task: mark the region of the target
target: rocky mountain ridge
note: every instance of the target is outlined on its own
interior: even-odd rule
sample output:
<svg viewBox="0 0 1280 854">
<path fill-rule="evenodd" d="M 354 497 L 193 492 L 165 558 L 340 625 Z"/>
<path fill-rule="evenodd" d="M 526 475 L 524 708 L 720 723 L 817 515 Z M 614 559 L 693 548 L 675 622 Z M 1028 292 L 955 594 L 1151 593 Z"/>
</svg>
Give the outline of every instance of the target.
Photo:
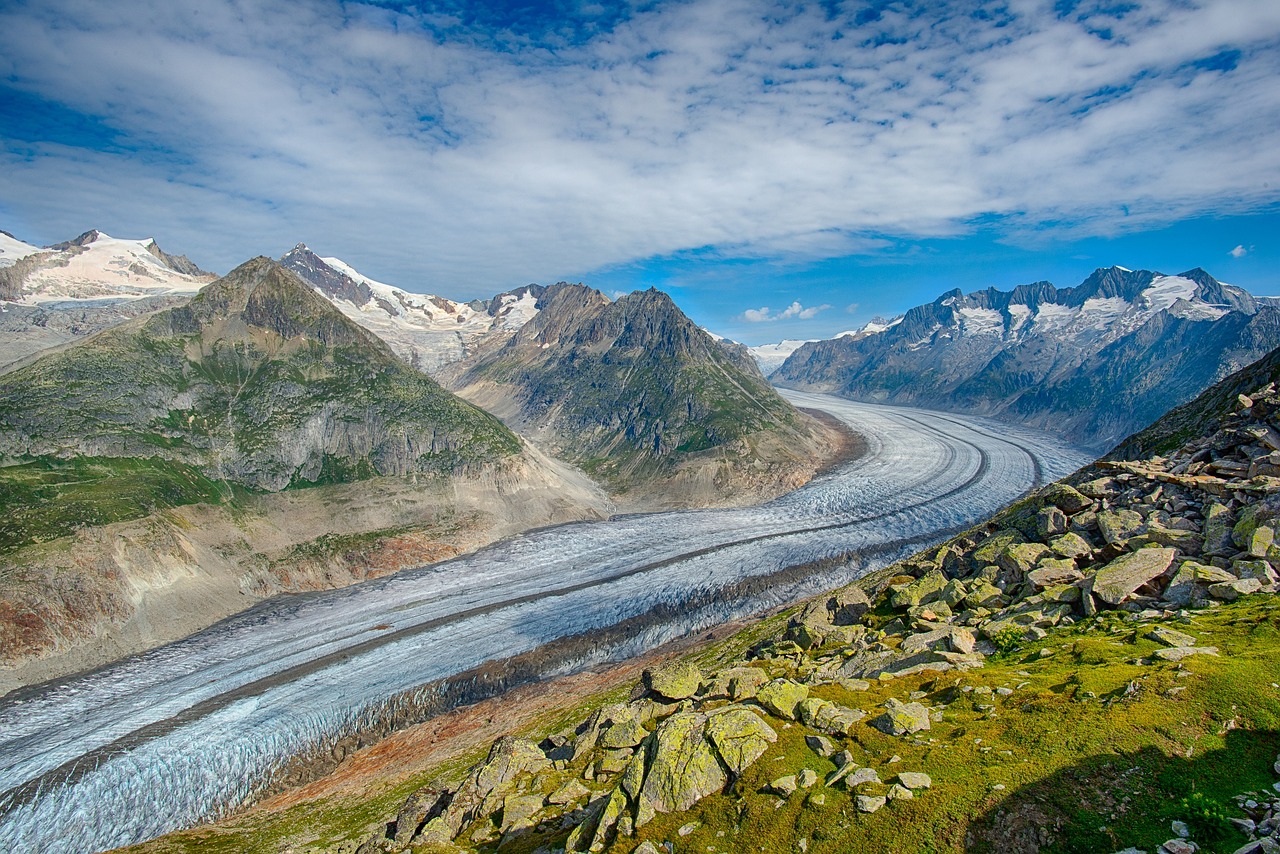
<svg viewBox="0 0 1280 854">
<path fill-rule="evenodd" d="M 490 298 L 462 303 L 431 295 L 410 294 L 398 288 L 365 277 L 340 259 L 319 257 L 304 244 L 299 244 L 280 259 L 280 263 L 297 274 L 329 299 L 349 318 L 373 332 L 387 342 L 398 355 L 413 366 L 430 373 L 473 354 L 483 346 L 495 346 L 504 342 L 537 312 L 536 303 L 546 289 L 541 285 L 531 285 Z"/>
<path fill-rule="evenodd" d="M 1280 310 L 1195 268 L 1177 276 L 1113 267 L 1098 270 L 1077 287 L 1061 289 L 1042 281 L 1003 292 L 994 288 L 967 294 L 954 290 L 888 324 L 875 324 L 858 333 L 800 346 L 770 378 L 781 385 L 863 399 L 978 413 L 1045 428 L 1102 451 L 1280 344 Z"/>
<path fill-rule="evenodd" d="M 537 313 L 504 344 L 457 364 L 446 380 L 449 386 L 620 492 L 660 482 L 666 492 L 702 490 L 710 499 L 736 481 L 750 500 L 758 500 L 760 492 L 749 487 L 753 483 L 767 491 L 797 486 L 813 473 L 816 460 L 830 456 L 833 438 L 782 400 L 764 380 L 742 347 L 727 348 L 691 322 L 664 293 L 653 290 L 628 294 L 615 301 L 588 287 L 562 284 L 548 288 L 537 301 Z"/>
</svg>

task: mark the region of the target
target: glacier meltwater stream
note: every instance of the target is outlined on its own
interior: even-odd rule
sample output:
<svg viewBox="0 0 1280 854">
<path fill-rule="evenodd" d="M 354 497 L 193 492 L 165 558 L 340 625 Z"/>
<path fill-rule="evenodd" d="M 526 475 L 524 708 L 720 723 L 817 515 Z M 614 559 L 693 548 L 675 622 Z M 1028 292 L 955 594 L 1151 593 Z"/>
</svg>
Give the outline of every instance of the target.
<svg viewBox="0 0 1280 854">
<path fill-rule="evenodd" d="M 745 509 L 672 512 L 561 526 L 519 536 L 464 557 L 321 595 L 279 599 L 176 643 L 87 674 L 0 698 L 0 851 L 89 852 L 134 843 L 223 814 L 249 797 L 291 757 L 373 723 L 394 704 L 424 685 L 573 636 L 656 612 L 667 616 L 648 622 L 641 634 L 600 654 L 631 654 L 685 632 L 818 592 L 888 563 L 991 513 L 1032 488 L 1075 470 L 1090 458 L 1047 435 L 955 415 L 854 403 L 820 395 L 785 393 L 795 404 L 829 412 L 866 437 L 867 454 L 772 502 Z M 799 565 L 847 557 L 849 562 L 772 585 L 743 585 Z M 565 670 L 591 663 L 586 657 L 561 664 Z"/>
</svg>

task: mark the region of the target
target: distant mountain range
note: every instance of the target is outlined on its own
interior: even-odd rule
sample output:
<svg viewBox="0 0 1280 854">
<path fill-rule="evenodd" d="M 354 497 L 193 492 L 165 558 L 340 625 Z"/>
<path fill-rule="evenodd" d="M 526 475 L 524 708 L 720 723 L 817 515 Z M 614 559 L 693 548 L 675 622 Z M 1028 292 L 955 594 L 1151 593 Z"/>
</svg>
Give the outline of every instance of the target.
<svg viewBox="0 0 1280 854">
<path fill-rule="evenodd" d="M 1059 289 L 1044 281 L 1003 291 L 992 288 L 968 294 L 955 289 L 885 325 L 878 323 L 856 333 L 799 346 L 770 378 L 777 384 L 793 388 L 834 393 L 851 398 L 990 415 L 1053 431 L 1075 442 L 1103 451 L 1225 376 L 1280 346 L 1280 307 L 1217 280 L 1199 268 L 1175 276 L 1113 267 L 1097 270 L 1078 287 Z"/>
</svg>

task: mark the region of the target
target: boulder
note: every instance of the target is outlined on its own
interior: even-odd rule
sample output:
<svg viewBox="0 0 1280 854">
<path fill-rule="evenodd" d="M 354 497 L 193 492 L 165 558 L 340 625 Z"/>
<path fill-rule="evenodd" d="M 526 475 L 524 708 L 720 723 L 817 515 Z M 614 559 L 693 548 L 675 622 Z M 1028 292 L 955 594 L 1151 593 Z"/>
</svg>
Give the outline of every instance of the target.
<svg viewBox="0 0 1280 854">
<path fill-rule="evenodd" d="M 1067 531 L 1068 523 L 1067 516 L 1057 507 L 1050 506 L 1039 511 L 1036 516 L 1036 533 L 1042 539 L 1046 540 L 1050 537 L 1063 534 Z"/>
<path fill-rule="evenodd" d="M 974 566 L 979 568 L 995 564 L 997 556 L 1009 546 L 1015 544 L 1024 542 L 1025 538 L 1015 531 L 1009 530 L 1003 530 L 995 533 L 985 539 L 972 550 L 970 558 Z"/>
<path fill-rule="evenodd" d="M 602 732 L 597 742 L 599 747 L 615 750 L 634 747 L 642 742 L 648 733 L 640 722 L 634 719 L 629 719 L 614 724 Z"/>
<path fill-rule="evenodd" d="M 571 778 L 547 797 L 547 803 L 559 806 L 568 805 L 590 797 L 591 791 L 575 778 Z"/>
<path fill-rule="evenodd" d="M 851 789 L 861 784 L 874 783 L 878 784 L 881 783 L 878 773 L 874 768 L 866 767 L 859 767 L 844 777 L 844 784 Z"/>
<path fill-rule="evenodd" d="M 1155 658 L 1166 661 L 1177 662 L 1193 655 L 1202 655 L 1219 656 L 1218 648 L 1211 646 L 1205 647 L 1177 647 L 1157 649 L 1153 654 Z"/>
<path fill-rule="evenodd" d="M 836 626 L 856 625 L 860 624 L 864 616 L 871 608 L 871 603 L 867 595 L 860 587 L 852 586 L 836 592 L 834 596 L 828 601 L 828 606 L 832 614 L 832 621 Z"/>
<path fill-rule="evenodd" d="M 900 772 L 897 776 L 897 782 L 906 788 L 911 790 L 926 789 L 931 787 L 932 781 L 929 775 L 922 772 Z"/>
<path fill-rule="evenodd" d="M 1118 605 L 1141 586 L 1164 573 L 1171 565 L 1176 553 L 1174 549 L 1164 548 L 1144 548 L 1123 555 L 1100 569 L 1091 581 L 1091 591 L 1094 596 L 1111 605 Z"/>
<path fill-rule="evenodd" d="M 645 669 L 643 676 L 646 687 L 652 692 L 670 700 L 679 700 L 694 697 L 702 683 L 702 674 L 696 666 L 689 662 L 677 661 L 656 669 Z"/>
<path fill-rule="evenodd" d="M 1144 524 L 1144 520 L 1141 515 L 1131 510 L 1122 509 L 1114 511 L 1098 511 L 1096 519 L 1099 530 L 1104 540 L 1109 544 L 1123 547 L 1131 537 L 1137 534 Z"/>
<path fill-rule="evenodd" d="M 1224 601 L 1234 601 L 1240 597 L 1254 593 L 1262 588 L 1262 583 L 1253 577 L 1246 579 L 1238 579 L 1211 584 L 1208 589 L 1209 594 L 1214 598 Z"/>
<path fill-rule="evenodd" d="M 808 697 L 808 688 L 801 684 L 785 679 L 776 679 L 761 687 L 756 694 L 755 700 L 775 715 L 788 720 L 797 720 L 797 707 L 800 702 Z"/>
<path fill-rule="evenodd" d="M 820 756 L 825 757 L 831 757 L 835 752 L 835 748 L 831 741 L 824 737 L 819 735 L 805 735 L 805 741 L 808 747 L 814 752 Z"/>
<path fill-rule="evenodd" d="M 816 771 L 806 768 L 801 770 L 798 776 L 798 784 L 800 788 L 809 788 L 816 784 L 818 778 Z"/>
<path fill-rule="evenodd" d="M 1196 638 L 1188 634 L 1163 626 L 1157 626 L 1143 636 L 1167 647 L 1189 647 L 1195 645 Z"/>
<path fill-rule="evenodd" d="M 1027 578 L 1038 590 L 1065 584 L 1071 584 L 1083 578 L 1083 574 L 1076 568 L 1075 561 L 1070 559 L 1042 559 L 1034 570 L 1027 574 Z"/>
<path fill-rule="evenodd" d="M 1051 551 L 1060 557 L 1071 559 L 1090 556 L 1093 551 L 1092 545 L 1077 533 L 1067 533 L 1052 539 L 1049 544 Z"/>
<path fill-rule="evenodd" d="M 759 688 L 768 682 L 768 675 L 763 669 L 752 667 L 737 667 L 721 672 L 728 675 L 728 682 L 729 696 L 735 701 L 753 697 Z"/>
<path fill-rule="evenodd" d="M 894 699 L 886 701 L 886 712 L 871 721 L 871 725 L 882 732 L 890 735 L 901 736 L 930 729 L 929 710 L 918 702 L 903 703 Z"/>
<path fill-rule="evenodd" d="M 771 781 L 768 785 L 768 790 L 783 797 L 788 797 L 796 791 L 798 787 L 797 777 L 794 775 L 787 775 Z"/>
<path fill-rule="evenodd" d="M 997 555 L 996 565 L 1009 572 L 1024 575 L 1032 570 L 1040 559 L 1051 553 L 1048 547 L 1040 543 L 1023 543 L 1009 545 Z"/>
<path fill-rule="evenodd" d="M 1046 488 L 1041 494 L 1043 499 L 1068 515 L 1072 515 L 1093 507 L 1093 501 L 1084 494 L 1067 484 L 1055 483 Z"/>
<path fill-rule="evenodd" d="M 908 800 L 914 798 L 914 793 L 910 790 L 904 787 L 899 784 L 895 783 L 890 788 L 886 796 L 890 800 Z"/>
<path fill-rule="evenodd" d="M 510 794 L 503 800 L 502 815 L 499 829 L 503 834 L 513 830 L 527 827 L 534 823 L 534 818 L 544 805 L 544 799 L 539 795 Z"/>
<path fill-rule="evenodd" d="M 1191 561 L 1183 561 L 1163 593 L 1163 598 L 1169 603 L 1179 607 L 1189 606 L 1197 599 L 1207 596 L 1207 587 L 1213 583 L 1235 580 L 1235 576 L 1218 568 Z"/>
<path fill-rule="evenodd" d="M 402 845 L 407 845 L 422 826 L 429 820 L 438 816 L 449 803 L 450 792 L 432 787 L 425 787 L 414 792 L 408 797 L 397 813 L 395 821 L 395 831 L 392 837 L 395 842 Z"/>
<path fill-rule="evenodd" d="M 711 742 L 723 763 L 730 773 L 737 775 L 757 760 L 777 738 L 775 731 L 753 711 L 743 707 L 731 708 L 712 712 L 706 721 L 705 731 L 707 739 Z"/>
<path fill-rule="evenodd" d="M 946 577 L 938 570 L 934 570 L 927 573 L 918 579 L 897 589 L 892 595 L 890 601 L 892 606 L 896 608 L 908 608 L 926 604 L 938 598 L 947 581 Z"/>
<path fill-rule="evenodd" d="M 692 712 L 682 712 L 671 716 L 659 725 L 649 746 L 649 764 L 639 796 L 657 813 L 667 813 L 686 810 L 705 796 L 722 791 L 728 779 L 718 760 L 712 745 L 704 735 L 707 719 L 704 715 Z"/>
<path fill-rule="evenodd" d="M 1280 581 L 1276 573 L 1269 563 L 1263 560 L 1237 560 L 1232 563 L 1232 572 L 1242 579 L 1256 579 L 1264 586 L 1276 584 Z"/>
<path fill-rule="evenodd" d="M 1203 528 L 1204 534 L 1204 541 L 1203 550 L 1206 555 L 1227 555 L 1234 551 L 1233 536 L 1233 530 L 1235 519 L 1230 510 L 1222 504 L 1215 502 L 1206 510 Z"/>
<path fill-rule="evenodd" d="M 882 796 L 862 795 L 857 795 L 855 798 L 856 807 L 859 812 L 866 813 L 874 813 L 884 806 L 886 802 L 886 797 Z"/>
</svg>

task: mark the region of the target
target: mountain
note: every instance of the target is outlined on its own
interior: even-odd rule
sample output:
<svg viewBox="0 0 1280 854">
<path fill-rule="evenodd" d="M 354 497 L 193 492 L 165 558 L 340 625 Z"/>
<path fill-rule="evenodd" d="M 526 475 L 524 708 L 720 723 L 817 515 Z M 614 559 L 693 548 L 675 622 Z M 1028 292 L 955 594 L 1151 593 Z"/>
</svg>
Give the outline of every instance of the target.
<svg viewBox="0 0 1280 854">
<path fill-rule="evenodd" d="M 174 256 L 163 251 L 153 239 L 121 240 L 92 229 L 74 240 L 43 248 L 26 244 L 6 232 L 0 232 L 0 300 L 8 303 L 0 314 L 0 372 L 38 352 L 70 342 L 135 317 L 184 302 L 215 277 L 181 255 Z"/>
<path fill-rule="evenodd" d="M 353 323 L 298 277 L 268 258 L 256 258 L 207 286 L 185 304 L 120 324 L 0 376 L 0 665 L 11 667 L 56 653 L 71 653 L 61 668 L 102 662 L 87 655 L 117 655 L 182 636 L 275 592 L 325 588 L 440 559 L 529 527 L 604 515 L 612 506 L 585 477 L 527 447 L 495 418 L 454 396 L 400 360 L 378 337 Z M 50 676 L 48 668 L 35 667 L 31 679 Z"/>
<path fill-rule="evenodd" d="M 741 345 L 724 346 L 691 322 L 664 293 L 654 290 L 629 294 L 614 301 L 583 285 L 560 284 L 547 289 L 537 301 L 537 313 L 504 344 L 458 364 L 447 382 L 462 394 L 548 446 L 620 492 L 676 483 L 708 500 L 751 482 L 764 489 L 802 482 L 831 450 L 826 432 L 783 401 L 764 380 Z M 752 500 L 752 490 L 744 489 L 740 499 Z"/>
<path fill-rule="evenodd" d="M 280 263 L 297 274 L 330 300 L 348 317 L 385 340 L 399 356 L 422 370 L 433 372 L 443 366 L 461 360 L 492 338 L 502 342 L 536 313 L 536 303 L 544 288 L 533 285 L 498 295 L 489 300 L 460 303 L 437 296 L 413 294 L 364 276 L 338 258 L 322 258 L 301 243 L 280 259 Z"/>
<path fill-rule="evenodd" d="M 105 332 L 84 343 L 8 374 L 0 386 L 0 460 L 30 459 L 70 453 L 87 456 L 157 456 L 198 466 L 210 477 L 255 489 L 276 491 L 292 485 L 350 480 L 362 476 L 446 472 L 519 452 L 519 441 L 494 419 L 453 397 L 426 377 L 405 367 L 377 337 L 346 320 L 335 308 L 274 262 L 256 258 L 204 289 L 187 304 Z"/>
<path fill-rule="evenodd" d="M 800 346 L 771 378 L 782 386 L 836 393 L 850 398 L 986 414 L 1054 431 L 1078 443 L 1102 450 L 1280 344 L 1280 310 L 1197 269 L 1175 276 L 1113 267 L 1097 270 L 1078 287 L 1059 289 L 1044 281 L 1003 291 L 992 288 L 969 294 L 954 289 L 929 304 L 915 307 L 891 324 L 876 324 L 854 334 Z"/>
</svg>

